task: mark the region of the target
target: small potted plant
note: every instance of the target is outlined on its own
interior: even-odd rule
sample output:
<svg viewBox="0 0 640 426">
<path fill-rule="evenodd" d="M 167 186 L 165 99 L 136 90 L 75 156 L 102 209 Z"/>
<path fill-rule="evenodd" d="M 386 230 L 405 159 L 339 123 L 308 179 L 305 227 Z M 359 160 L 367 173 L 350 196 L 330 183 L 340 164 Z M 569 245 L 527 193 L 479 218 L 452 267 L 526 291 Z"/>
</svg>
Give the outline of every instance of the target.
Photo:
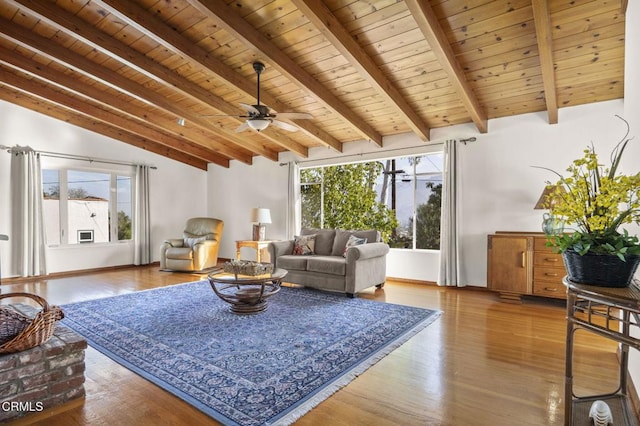
<svg viewBox="0 0 640 426">
<path fill-rule="evenodd" d="M 611 163 L 607 168 L 599 163 L 598 156 L 593 145 L 584 150 L 584 157 L 575 160 L 567 170 L 569 176 L 564 176 L 552 170 L 559 178 L 555 194 L 561 201 L 551 205 L 550 212 L 554 217 L 560 218 L 574 226 L 573 230 L 549 236 L 550 244 L 563 254 L 565 264 L 570 279 L 575 282 L 611 287 L 625 287 L 630 284 L 640 261 L 640 243 L 637 236 L 629 234 L 627 230 L 619 228 L 625 224 L 640 224 L 640 172 L 632 175 L 618 174 L 618 168 L 626 147 L 630 140 L 628 123 L 619 116 L 627 125 L 627 131 L 623 139 L 616 145 L 611 154 Z"/>
</svg>

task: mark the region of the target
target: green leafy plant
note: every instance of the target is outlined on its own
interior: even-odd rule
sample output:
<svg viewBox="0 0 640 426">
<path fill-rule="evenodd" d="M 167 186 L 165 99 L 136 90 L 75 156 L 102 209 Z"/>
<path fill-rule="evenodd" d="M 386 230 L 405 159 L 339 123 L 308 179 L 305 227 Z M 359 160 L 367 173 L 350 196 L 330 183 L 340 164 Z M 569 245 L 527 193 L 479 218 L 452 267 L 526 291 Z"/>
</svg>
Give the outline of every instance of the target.
<svg viewBox="0 0 640 426">
<path fill-rule="evenodd" d="M 570 175 L 566 177 L 548 168 L 560 178 L 556 183 L 557 189 L 553 196 L 561 200 L 551 206 L 550 213 L 556 217 L 564 218 L 565 222 L 574 224 L 576 228 L 573 232 L 550 236 L 550 244 L 560 251 L 573 250 L 581 255 L 589 253 L 617 255 L 623 261 L 627 255 L 640 255 L 640 244 L 637 236 L 631 235 L 625 230 L 619 231 L 620 225 L 633 223 L 640 224 L 640 172 L 632 175 L 618 174 L 618 168 L 629 139 L 629 124 L 622 118 L 618 117 L 627 124 L 627 132 L 611 153 L 611 164 L 608 168 L 598 162 L 598 158 L 593 145 L 584 150 L 583 157 L 575 160 L 567 170 Z"/>
<path fill-rule="evenodd" d="M 318 184 L 306 185 L 301 188 L 302 196 L 302 227 L 354 229 L 375 229 L 379 231 L 383 240 L 388 241 L 393 231 L 399 225 L 394 212 L 376 200 L 375 181 L 382 171 L 382 165 L 379 161 L 301 170 L 301 182 L 314 182 Z M 324 215 L 321 219 L 321 209 Z M 322 182 L 322 187 L 318 183 Z"/>
</svg>

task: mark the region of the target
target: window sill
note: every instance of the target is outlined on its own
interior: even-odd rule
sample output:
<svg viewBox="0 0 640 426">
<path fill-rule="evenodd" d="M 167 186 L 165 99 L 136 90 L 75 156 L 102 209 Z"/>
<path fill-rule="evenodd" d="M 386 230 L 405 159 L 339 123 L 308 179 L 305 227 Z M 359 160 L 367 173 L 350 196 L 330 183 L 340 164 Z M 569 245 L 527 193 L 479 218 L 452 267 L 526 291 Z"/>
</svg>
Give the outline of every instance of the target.
<svg viewBox="0 0 640 426">
<path fill-rule="evenodd" d="M 101 247 L 103 248 L 111 246 L 115 247 L 123 245 L 123 244 L 128 245 L 132 245 L 134 241 L 130 240 L 123 241 L 113 242 L 93 243 L 89 243 L 67 244 L 51 245 L 47 245 L 47 249 L 57 250 L 62 249 L 85 249 L 89 247 Z"/>
</svg>

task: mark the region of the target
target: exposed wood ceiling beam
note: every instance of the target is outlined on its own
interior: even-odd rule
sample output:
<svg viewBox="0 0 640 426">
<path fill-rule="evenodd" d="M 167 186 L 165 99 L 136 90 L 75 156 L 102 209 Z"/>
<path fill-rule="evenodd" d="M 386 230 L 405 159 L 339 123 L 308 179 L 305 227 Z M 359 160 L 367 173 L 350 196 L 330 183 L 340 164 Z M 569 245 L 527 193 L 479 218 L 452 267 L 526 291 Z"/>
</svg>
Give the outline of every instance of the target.
<svg viewBox="0 0 640 426">
<path fill-rule="evenodd" d="M 124 102 L 119 98 L 99 89 L 94 85 L 90 86 L 82 84 L 75 76 L 56 71 L 49 67 L 45 67 L 33 60 L 0 47 L 0 63 L 50 84 L 83 97 L 89 102 L 98 103 L 103 109 L 117 111 L 128 116 L 129 120 L 140 121 L 140 117 L 147 117 L 147 112 L 130 102 Z M 194 131 L 179 125 L 173 120 L 167 120 L 155 114 L 150 114 L 147 118 L 148 124 L 152 124 L 158 130 L 172 133 L 175 137 L 170 145 L 162 144 L 169 147 L 206 161 L 228 167 L 228 158 L 219 154 L 207 147 L 208 141 L 205 135 L 199 135 Z M 200 143 L 195 143 L 182 137 L 183 132 L 189 135 L 190 139 L 196 139 Z M 247 152 L 246 157 L 249 162 L 252 156 Z M 132 129 L 127 129 L 130 133 Z"/>
<path fill-rule="evenodd" d="M 352 66 L 375 88 L 398 113 L 409 126 L 415 134 L 425 141 L 429 140 L 429 127 L 415 111 L 391 80 L 388 79 L 381 69 L 344 27 L 327 6 L 321 0 L 292 0 L 294 4 L 331 43 L 341 54 L 347 58 Z"/>
<path fill-rule="evenodd" d="M 79 39 L 97 50 L 142 73 L 169 88 L 228 115 L 238 115 L 238 110 L 222 99 L 201 87 L 184 78 L 114 38 L 106 37 L 93 26 L 50 3 L 30 0 L 11 0 L 28 9 L 31 14 L 45 21 L 59 30 Z M 217 131 L 223 137 L 239 146 L 249 149 L 255 153 L 271 158 L 267 150 L 259 143 L 251 138 L 241 138 L 232 131 L 217 127 Z M 307 148 L 285 136 L 272 137 L 268 133 L 263 132 L 256 134 L 304 157 L 307 157 Z M 229 117 L 239 124 L 243 121 L 235 117 Z"/>
<path fill-rule="evenodd" d="M 304 90 L 309 92 L 326 106 L 344 119 L 364 138 L 382 146 L 382 135 L 343 103 L 320 83 L 267 38 L 231 9 L 224 0 L 187 0 L 203 14 L 220 23 L 225 30 L 255 50 L 261 56 L 269 58 L 272 66 Z"/>
<path fill-rule="evenodd" d="M 548 120 L 550 124 L 554 124 L 558 123 L 558 111 L 555 74 L 553 56 L 553 47 L 550 17 L 550 11 L 548 5 L 547 0 L 532 0 L 533 11 L 540 64 L 543 81 L 544 93 L 548 116 Z"/>
<path fill-rule="evenodd" d="M 451 83 L 476 126 L 481 133 L 488 132 L 487 115 L 468 83 L 462 68 L 457 60 L 445 33 L 440 25 L 436 15 L 428 1 L 416 0 L 404 0 L 411 12 L 426 40 L 439 62 L 441 66 L 448 76 Z"/>
<path fill-rule="evenodd" d="M 218 59 L 210 55 L 204 50 L 161 21 L 151 13 L 129 0 L 99 0 L 95 2 L 125 22 L 153 39 L 158 43 L 183 56 L 199 64 L 208 71 L 213 73 L 227 84 L 236 88 L 251 97 L 255 97 L 255 85 L 251 82 Z M 342 143 L 338 140 L 308 120 L 299 120 L 294 123 L 305 133 L 321 144 L 342 153 Z M 273 109 L 279 112 L 285 112 L 290 108 L 263 90 L 260 98 Z"/>
<path fill-rule="evenodd" d="M 76 114 L 64 109 L 57 107 L 53 104 L 47 101 L 43 101 L 29 93 L 25 93 L 19 90 L 0 83 L 0 99 L 40 113 L 102 135 L 124 142 L 128 144 L 148 151 L 206 171 L 208 162 L 207 161 L 168 147 L 162 146 L 134 134 L 126 132 L 83 115 Z"/>
<path fill-rule="evenodd" d="M 166 111 L 178 117 L 183 117 L 191 122 L 208 131 L 211 131 L 211 123 L 200 116 L 178 108 L 164 97 L 153 91 L 146 90 L 146 88 L 126 78 L 120 74 L 112 72 L 98 64 L 88 60 L 82 56 L 53 43 L 49 39 L 39 36 L 8 20 L 0 18 L 0 34 L 15 43 L 40 54 L 49 59 L 60 63 L 88 77 L 107 85 L 128 95 Z M 238 156 L 237 152 L 228 147 L 223 143 L 219 143 L 215 149 L 225 156 L 242 161 L 244 159 Z M 260 154 L 277 162 L 277 153 L 262 147 Z M 252 163 L 245 160 L 247 164 Z"/>
</svg>

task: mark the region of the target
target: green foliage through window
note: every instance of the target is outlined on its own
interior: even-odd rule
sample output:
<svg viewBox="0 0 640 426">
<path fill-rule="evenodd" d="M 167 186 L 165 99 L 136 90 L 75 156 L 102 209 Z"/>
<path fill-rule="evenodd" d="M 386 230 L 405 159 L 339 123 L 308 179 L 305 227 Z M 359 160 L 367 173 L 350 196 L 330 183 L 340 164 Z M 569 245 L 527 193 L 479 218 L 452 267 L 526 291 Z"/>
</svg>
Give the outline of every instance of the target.
<svg viewBox="0 0 640 426">
<path fill-rule="evenodd" d="M 376 180 L 383 170 L 380 162 L 370 162 L 301 170 L 302 218 L 302 227 L 353 229 L 375 229 L 380 231 L 383 238 L 386 242 L 397 225 L 397 220 L 393 212 L 382 203 L 377 200 L 377 194 L 375 188 Z"/>
<path fill-rule="evenodd" d="M 428 155 L 362 163 L 355 163 L 335 166 L 305 169 L 301 170 L 301 207 L 303 228 L 378 229 L 390 247 L 416 249 L 440 249 L 440 216 L 442 185 L 442 155 L 438 153 Z"/>
</svg>

